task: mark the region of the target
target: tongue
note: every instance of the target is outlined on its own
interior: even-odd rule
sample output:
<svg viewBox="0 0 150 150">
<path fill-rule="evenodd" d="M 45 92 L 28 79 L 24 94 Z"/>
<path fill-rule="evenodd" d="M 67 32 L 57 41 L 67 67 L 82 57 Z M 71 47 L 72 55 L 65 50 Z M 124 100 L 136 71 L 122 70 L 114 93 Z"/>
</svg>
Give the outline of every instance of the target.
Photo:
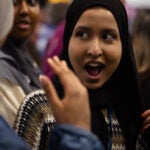
<svg viewBox="0 0 150 150">
<path fill-rule="evenodd" d="M 89 69 L 87 70 L 88 74 L 89 74 L 93 76 L 97 76 L 100 72 L 100 70 L 98 69 Z"/>
</svg>

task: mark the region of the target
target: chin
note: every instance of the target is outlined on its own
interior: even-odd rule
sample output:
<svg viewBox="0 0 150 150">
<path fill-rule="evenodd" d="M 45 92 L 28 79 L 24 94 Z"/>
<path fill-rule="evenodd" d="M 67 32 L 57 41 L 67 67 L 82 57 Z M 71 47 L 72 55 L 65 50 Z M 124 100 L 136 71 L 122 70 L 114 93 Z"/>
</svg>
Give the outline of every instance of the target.
<svg viewBox="0 0 150 150">
<path fill-rule="evenodd" d="M 102 87 L 103 85 L 102 84 L 98 84 L 88 83 L 84 83 L 84 86 L 88 88 L 89 89 L 94 90 L 95 88 L 95 90 Z"/>
</svg>

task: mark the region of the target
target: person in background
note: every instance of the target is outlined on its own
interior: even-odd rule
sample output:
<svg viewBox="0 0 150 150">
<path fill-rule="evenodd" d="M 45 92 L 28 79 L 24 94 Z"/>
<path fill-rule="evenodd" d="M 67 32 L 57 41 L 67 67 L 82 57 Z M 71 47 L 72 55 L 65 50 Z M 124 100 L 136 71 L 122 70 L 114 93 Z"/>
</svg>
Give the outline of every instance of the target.
<svg viewBox="0 0 150 150">
<path fill-rule="evenodd" d="M 0 113 L 9 124 L 11 126 L 13 126 L 15 118 L 16 118 L 17 111 L 24 97 L 31 92 L 40 88 L 41 88 L 41 86 L 39 80 L 39 76 L 41 73 L 40 69 L 38 67 L 35 62 L 31 57 L 28 51 L 27 46 L 28 41 L 33 32 L 38 21 L 40 9 L 40 0 L 13 0 L 14 10 L 14 23 L 11 31 L 6 41 L 1 49 L 0 54 L 0 67 L 2 71 L 0 73 Z"/>
<path fill-rule="evenodd" d="M 136 59 L 137 69 L 138 71 L 141 88 L 144 101 L 145 101 L 146 106 L 147 110 L 150 106 L 150 69 L 150 34 L 149 36 L 150 30 L 150 25 L 149 27 L 150 21 L 150 9 L 139 9 L 137 12 L 137 16 L 133 25 L 132 35 L 132 39 L 134 51 L 135 59 Z"/>
<path fill-rule="evenodd" d="M 7 123 L 2 117 L 0 114 L 0 149 L 3 150 L 29 150 L 29 148 L 23 140 L 19 137 L 16 134 L 13 129 L 11 129 L 9 125 Z M 0 0 L 0 50 L 4 43 L 9 32 L 10 31 L 13 24 L 13 7 L 12 0 Z M 2 69 L 1 71 L 3 71 Z"/>
<path fill-rule="evenodd" d="M 54 27 L 50 26 L 49 25 L 49 12 L 48 10 L 50 9 L 49 5 L 48 0 L 41 0 L 39 1 L 40 5 L 40 12 L 38 22 L 34 31 L 30 37 L 27 44 L 29 52 L 30 52 L 30 54 L 37 64 L 40 69 L 41 69 L 42 62 L 41 58 L 41 54 L 38 50 L 37 47 L 36 42 L 39 36 L 40 38 L 41 36 L 42 41 L 41 39 L 41 46 L 45 45 L 45 41 L 47 41 L 48 37 L 52 34 L 53 34 Z M 42 46 L 42 51 L 44 49 Z"/>
<path fill-rule="evenodd" d="M 36 56 L 38 64 L 39 64 L 40 68 L 42 68 L 42 62 L 45 49 L 48 39 L 52 36 L 55 29 L 55 25 L 52 23 L 51 12 L 52 8 L 52 4 L 46 0 L 45 1 L 44 6 L 43 4 L 40 10 L 40 14 L 38 23 L 35 30 L 30 39 L 30 45 L 28 45 L 32 48 L 30 48 L 33 52 L 32 47 L 34 48 L 37 55 L 33 55 Z"/>
</svg>

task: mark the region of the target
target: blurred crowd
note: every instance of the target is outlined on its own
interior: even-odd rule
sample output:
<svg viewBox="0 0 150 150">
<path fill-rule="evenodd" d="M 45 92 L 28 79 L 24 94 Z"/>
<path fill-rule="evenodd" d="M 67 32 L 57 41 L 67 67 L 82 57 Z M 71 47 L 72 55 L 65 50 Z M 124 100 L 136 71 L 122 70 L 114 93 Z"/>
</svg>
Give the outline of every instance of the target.
<svg viewBox="0 0 150 150">
<path fill-rule="evenodd" d="M 53 40 L 53 44 L 51 47 L 48 46 L 50 42 L 52 44 L 51 39 L 52 39 L 55 32 L 57 32 L 57 28 L 63 24 L 64 24 L 66 12 L 71 1 L 72 0 L 51 0 L 47 1 L 45 0 L 45 3 L 43 0 L 43 4 L 40 11 L 41 11 L 40 14 L 39 21 L 34 33 L 33 34 L 30 39 L 29 45 L 29 49 L 32 55 L 36 61 L 38 65 L 42 68 L 44 67 L 43 63 L 45 63 L 46 55 L 50 55 L 45 53 L 49 53 L 49 51 L 53 51 L 54 48 L 57 44 L 57 46 L 61 45 L 61 43 L 59 39 L 59 35 L 63 30 L 58 33 L 57 37 L 58 39 Z M 48 50 L 48 49 L 52 49 L 52 50 Z M 56 41 L 59 40 L 59 42 Z M 59 28 L 58 30 L 60 30 Z M 61 50 L 61 47 L 60 48 Z"/>
</svg>

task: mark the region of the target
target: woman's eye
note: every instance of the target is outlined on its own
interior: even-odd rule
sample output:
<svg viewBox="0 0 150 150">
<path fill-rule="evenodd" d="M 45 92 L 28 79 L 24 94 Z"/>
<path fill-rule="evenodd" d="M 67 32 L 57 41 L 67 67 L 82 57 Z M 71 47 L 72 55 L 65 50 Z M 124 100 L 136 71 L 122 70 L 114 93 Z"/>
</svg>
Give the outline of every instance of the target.
<svg viewBox="0 0 150 150">
<path fill-rule="evenodd" d="M 77 31 L 76 34 L 76 36 L 82 39 L 87 39 L 88 38 L 88 34 L 86 32 L 82 31 Z"/>
<path fill-rule="evenodd" d="M 111 42 L 117 37 L 115 35 L 111 34 L 105 34 L 104 36 L 103 34 L 103 39 L 107 41 L 107 42 Z"/>
<path fill-rule="evenodd" d="M 32 6 L 36 5 L 37 1 L 38 0 L 26 0 L 28 4 Z"/>
</svg>

